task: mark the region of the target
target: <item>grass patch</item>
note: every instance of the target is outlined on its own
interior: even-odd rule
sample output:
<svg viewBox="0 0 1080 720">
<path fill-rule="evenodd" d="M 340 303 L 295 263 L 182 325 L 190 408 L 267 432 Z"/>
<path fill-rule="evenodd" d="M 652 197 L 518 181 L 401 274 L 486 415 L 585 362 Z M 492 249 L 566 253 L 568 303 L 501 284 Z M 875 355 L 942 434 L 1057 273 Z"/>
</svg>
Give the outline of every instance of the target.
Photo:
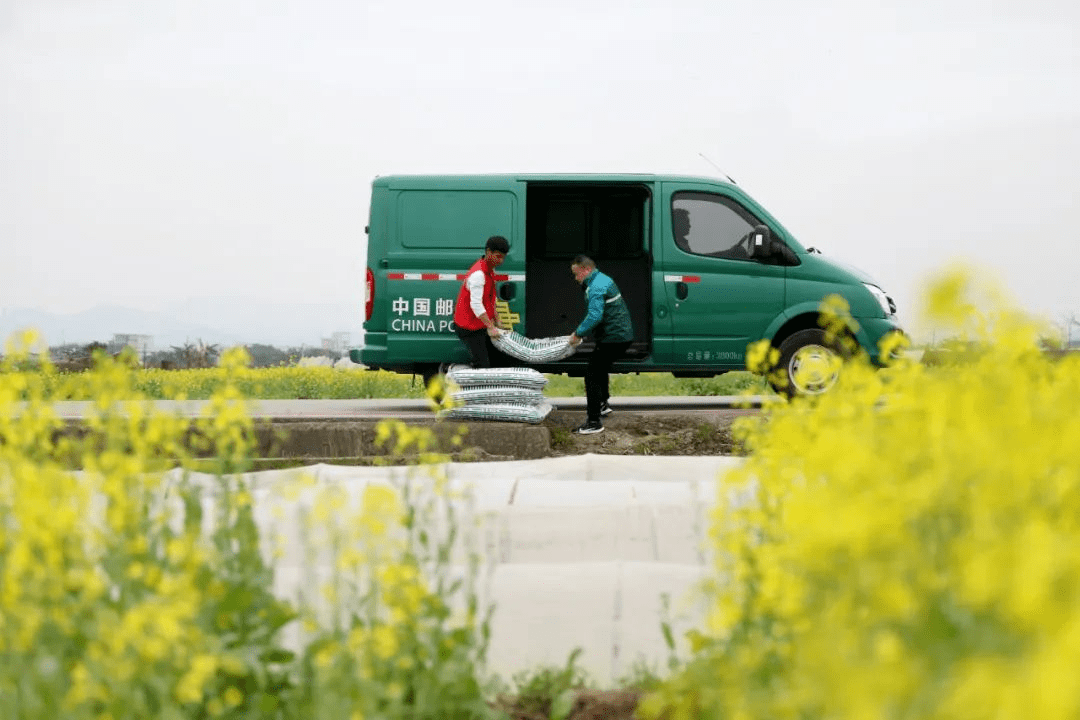
<svg viewBox="0 0 1080 720">
<path fill-rule="evenodd" d="M 125 396 L 138 396 L 156 400 L 168 399 L 207 400 L 228 385 L 245 398 L 261 400 L 282 399 L 423 399 L 427 392 L 418 378 L 384 371 L 351 369 L 345 370 L 322 367 L 277 367 L 273 368 L 232 368 L 227 376 L 223 368 L 192 369 L 173 371 L 157 369 L 131 369 Z M 711 378 L 676 378 L 669 373 L 644 373 L 611 376 L 611 393 L 617 396 L 707 396 L 734 395 L 746 392 L 761 394 L 772 392 L 762 378 L 751 373 L 738 371 Z M 47 394 L 54 400 L 94 400 L 95 386 L 91 372 L 63 373 L 23 370 L 12 373 L 21 377 L 25 395 L 32 386 Z M 581 397 L 585 395 L 583 378 L 549 374 L 545 395 L 552 397 Z"/>
<path fill-rule="evenodd" d="M 711 378 L 676 378 L 670 373 L 613 374 L 610 378 L 611 394 L 617 396 L 713 396 L 736 395 L 747 392 L 755 394 L 773 393 L 762 377 L 746 371 L 734 371 Z M 544 394 L 554 397 L 580 397 L 585 395 L 583 378 L 563 375 L 548 375 L 549 381 Z"/>
<path fill-rule="evenodd" d="M 581 648 L 576 648 L 569 656 L 564 666 L 542 666 L 533 670 L 514 674 L 513 679 L 514 688 L 511 697 L 503 696 L 502 701 L 511 705 L 518 714 L 540 716 L 556 720 L 566 717 L 569 713 L 574 691 L 589 687 L 589 679 L 585 671 L 577 665 L 577 660 L 581 653 Z"/>
<path fill-rule="evenodd" d="M 549 428 L 551 439 L 551 446 L 553 450 L 560 450 L 570 447 L 572 443 L 572 436 L 570 431 L 564 428 L 551 426 Z"/>
</svg>

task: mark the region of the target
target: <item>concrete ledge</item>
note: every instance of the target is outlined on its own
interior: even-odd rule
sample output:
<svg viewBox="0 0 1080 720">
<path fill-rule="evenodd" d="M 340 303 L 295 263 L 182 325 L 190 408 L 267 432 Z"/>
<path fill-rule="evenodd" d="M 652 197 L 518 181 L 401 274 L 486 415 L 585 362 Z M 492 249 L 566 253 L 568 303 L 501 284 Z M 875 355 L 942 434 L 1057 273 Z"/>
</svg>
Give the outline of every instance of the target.
<svg viewBox="0 0 1080 720">
<path fill-rule="evenodd" d="M 323 420 L 313 421 L 290 420 L 256 422 L 257 454 L 264 458 L 321 459 L 325 458 L 400 455 L 392 441 L 381 446 L 376 443 L 378 421 Z M 433 432 L 436 441 L 429 451 L 456 454 L 467 448 L 477 448 L 490 456 L 507 456 L 522 459 L 536 459 L 548 456 L 551 446 L 551 435 L 547 426 L 496 422 L 438 422 L 405 420 L 408 427 L 429 427 Z M 416 448 L 409 448 L 404 455 L 416 454 Z M 458 445 L 454 441 L 458 436 L 461 440 Z"/>
<path fill-rule="evenodd" d="M 253 455 L 260 460 L 295 459 L 309 464 L 339 458 L 407 458 L 416 456 L 420 451 L 411 447 L 402 452 L 397 449 L 395 440 L 379 446 L 376 442 L 379 420 L 348 420 L 334 419 L 312 420 L 282 419 L 261 419 L 254 422 L 256 446 Z M 547 426 L 502 422 L 443 422 L 430 419 L 402 420 L 408 428 L 423 427 L 432 429 L 434 441 L 425 451 L 446 454 L 462 460 L 478 454 L 488 457 L 529 460 L 547 457 L 551 449 L 551 435 Z M 89 434 L 85 421 L 66 419 L 60 435 L 81 438 Z M 194 420 L 183 441 L 189 448 L 198 447 L 196 439 L 200 436 Z M 197 449 L 194 456 L 205 458 L 213 454 Z"/>
</svg>

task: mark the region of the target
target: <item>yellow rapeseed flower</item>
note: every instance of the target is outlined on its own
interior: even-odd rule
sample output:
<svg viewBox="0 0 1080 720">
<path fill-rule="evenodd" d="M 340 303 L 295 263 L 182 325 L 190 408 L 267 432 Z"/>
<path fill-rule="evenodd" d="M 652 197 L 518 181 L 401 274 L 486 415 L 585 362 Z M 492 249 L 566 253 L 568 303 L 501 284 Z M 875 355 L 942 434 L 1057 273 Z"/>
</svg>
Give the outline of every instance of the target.
<svg viewBox="0 0 1080 720">
<path fill-rule="evenodd" d="M 648 719 L 684 717 L 981 718 L 997 717 L 1056 718 L 1080 716 L 1080 687 L 1069 675 L 1080 655 L 1080 474 L 1076 453 L 1080 441 L 1080 355 L 1053 356 L 1039 346 L 1047 329 L 1000 303 L 1002 295 L 967 273 L 951 272 L 927 294 L 934 317 L 974 344 L 952 362 L 933 367 L 903 359 L 901 339 L 889 337 L 881 349 L 889 367 L 875 371 L 859 358 L 849 362 L 832 392 L 767 409 L 764 418 L 747 417 L 738 424 L 752 452 L 721 486 L 711 534 L 717 561 L 706 625 L 691 644 L 695 652 L 684 668 L 641 704 L 638 713 Z M 754 499 L 748 504 L 730 503 L 733 483 Z M 841 306 L 836 306 L 837 334 L 851 329 Z M 765 351 L 757 347 L 747 357 L 759 361 Z"/>
</svg>

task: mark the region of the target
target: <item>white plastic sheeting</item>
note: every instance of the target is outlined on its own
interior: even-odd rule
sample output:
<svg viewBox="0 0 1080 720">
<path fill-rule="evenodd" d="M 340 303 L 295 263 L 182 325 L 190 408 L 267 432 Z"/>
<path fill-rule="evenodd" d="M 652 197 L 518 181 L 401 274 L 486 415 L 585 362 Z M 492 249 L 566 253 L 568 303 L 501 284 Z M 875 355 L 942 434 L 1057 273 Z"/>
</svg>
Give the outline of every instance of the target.
<svg viewBox="0 0 1080 720">
<path fill-rule="evenodd" d="M 732 457 L 651 457 L 588 455 L 525 461 L 443 464 L 451 489 L 468 490 L 463 512 L 478 519 L 476 537 L 486 564 L 485 599 L 495 603 L 488 668 L 506 678 L 541 664 L 563 664 L 574 647 L 582 647 L 581 665 L 599 682 L 610 682 L 629 672 L 637 659 L 662 668 L 668 655 L 660 629 L 663 594 L 670 596 L 673 628 L 677 633 L 701 624 L 704 610 L 687 595 L 710 571 L 706 539 L 709 509 L 718 493 L 718 478 L 741 461 Z M 431 482 L 424 469 L 316 465 L 305 468 L 252 473 L 254 509 L 261 530 L 277 538 L 284 552 L 277 562 L 275 593 L 294 601 L 315 575 L 325 578 L 334 570 L 328 566 L 313 567 L 300 551 L 302 500 L 279 492 L 303 474 L 315 480 L 310 487 L 339 487 L 356 504 L 367 486 Z"/>
</svg>

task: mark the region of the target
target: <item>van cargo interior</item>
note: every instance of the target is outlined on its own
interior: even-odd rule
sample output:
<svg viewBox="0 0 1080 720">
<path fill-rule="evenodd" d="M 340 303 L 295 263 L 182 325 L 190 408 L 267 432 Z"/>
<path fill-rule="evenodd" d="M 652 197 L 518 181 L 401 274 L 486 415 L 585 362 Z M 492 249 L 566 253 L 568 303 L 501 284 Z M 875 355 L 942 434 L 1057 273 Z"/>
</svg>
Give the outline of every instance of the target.
<svg viewBox="0 0 1080 720">
<path fill-rule="evenodd" d="M 569 271 L 575 255 L 584 254 L 595 260 L 599 269 L 613 278 L 627 303 L 634 327 L 635 338 L 627 353 L 626 360 L 645 358 L 650 353 L 651 263 L 650 243 L 651 197 L 647 186 L 634 184 L 583 184 L 530 183 L 527 190 L 526 207 L 526 336 L 535 338 L 570 335 L 585 314 L 584 293 Z M 588 341 L 579 352 L 588 352 L 593 345 Z"/>
</svg>

